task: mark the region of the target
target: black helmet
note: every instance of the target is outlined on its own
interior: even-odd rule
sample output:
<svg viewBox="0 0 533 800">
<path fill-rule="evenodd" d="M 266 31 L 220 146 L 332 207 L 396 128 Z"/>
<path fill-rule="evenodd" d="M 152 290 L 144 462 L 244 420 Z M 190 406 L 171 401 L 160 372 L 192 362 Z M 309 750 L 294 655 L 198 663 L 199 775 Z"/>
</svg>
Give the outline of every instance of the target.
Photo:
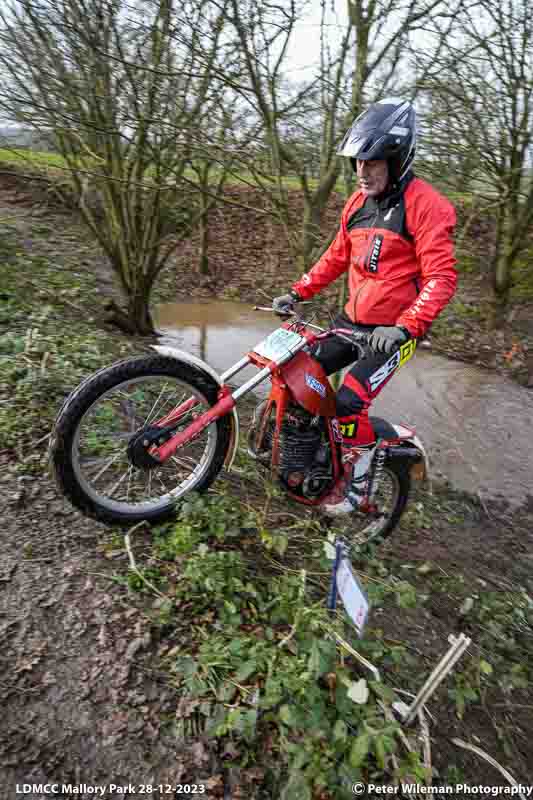
<svg viewBox="0 0 533 800">
<path fill-rule="evenodd" d="M 357 117 L 345 136 L 336 154 L 350 158 L 355 170 L 357 160 L 387 160 L 391 176 L 397 183 L 405 176 L 414 158 L 416 145 L 416 111 L 409 101 L 391 97 L 378 101 Z"/>
</svg>

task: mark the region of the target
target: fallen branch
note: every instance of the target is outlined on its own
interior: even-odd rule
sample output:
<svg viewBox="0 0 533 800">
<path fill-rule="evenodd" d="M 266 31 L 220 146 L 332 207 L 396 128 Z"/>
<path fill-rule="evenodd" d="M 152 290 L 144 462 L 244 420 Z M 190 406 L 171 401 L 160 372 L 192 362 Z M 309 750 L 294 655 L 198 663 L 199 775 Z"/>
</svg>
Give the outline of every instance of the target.
<svg viewBox="0 0 533 800">
<path fill-rule="evenodd" d="M 148 587 L 158 596 L 166 600 L 172 599 L 159 591 L 143 574 L 138 568 L 131 548 L 130 535 L 139 528 L 147 523 L 143 520 L 134 526 L 125 534 L 124 539 L 125 548 L 128 555 L 130 568 L 141 580 Z"/>
<path fill-rule="evenodd" d="M 432 784 L 432 767 L 431 752 L 429 728 L 424 713 L 423 707 L 421 707 L 418 712 L 418 717 L 420 725 L 420 737 L 422 740 L 424 760 L 424 768 L 427 770 L 428 776 L 427 782 L 430 787 Z"/>
<path fill-rule="evenodd" d="M 474 745 L 465 742 L 459 739 L 455 738 L 451 740 L 453 744 L 461 748 L 472 751 L 497 769 L 506 779 L 512 787 L 518 790 L 518 797 L 522 800 L 526 800 L 525 795 L 520 790 L 520 786 L 507 770 L 488 754 L 480 748 Z"/>
</svg>

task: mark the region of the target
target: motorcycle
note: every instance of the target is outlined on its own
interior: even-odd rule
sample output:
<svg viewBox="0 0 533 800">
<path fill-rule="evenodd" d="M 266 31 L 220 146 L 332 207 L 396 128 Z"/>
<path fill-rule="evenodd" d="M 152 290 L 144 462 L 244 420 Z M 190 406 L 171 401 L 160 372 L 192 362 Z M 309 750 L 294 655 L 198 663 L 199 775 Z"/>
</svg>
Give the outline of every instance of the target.
<svg viewBox="0 0 533 800">
<path fill-rule="evenodd" d="M 293 312 L 287 320 L 220 376 L 205 361 L 168 345 L 153 345 L 154 354 L 122 360 L 95 373 L 70 394 L 59 412 L 51 438 L 50 461 L 61 493 L 86 515 L 111 524 L 130 525 L 144 520 L 157 524 L 172 515 L 177 501 L 190 492 L 205 492 L 224 468 L 231 469 L 239 443 L 238 403 L 264 381 L 271 381 L 270 395 L 256 406 L 247 436 L 248 452 L 259 467 L 265 467 L 293 501 L 318 510 L 334 497 L 342 495 L 352 466 L 343 456 L 341 434 L 336 416 L 335 394 L 321 365 L 312 356 L 313 345 L 335 335 L 351 342 L 360 358 L 366 353 L 368 333 L 340 328 L 324 329 Z M 368 488 L 363 504 L 350 516 L 350 526 L 365 539 L 388 536 L 397 524 L 408 500 L 412 478 L 423 479 L 427 473 L 427 454 L 415 431 L 377 417 L 370 417 L 377 440 L 366 452 L 370 457 Z M 259 371 L 237 389 L 229 385 L 228 381 L 251 364 Z M 400 363 L 399 352 L 390 358 L 391 368 Z"/>
</svg>

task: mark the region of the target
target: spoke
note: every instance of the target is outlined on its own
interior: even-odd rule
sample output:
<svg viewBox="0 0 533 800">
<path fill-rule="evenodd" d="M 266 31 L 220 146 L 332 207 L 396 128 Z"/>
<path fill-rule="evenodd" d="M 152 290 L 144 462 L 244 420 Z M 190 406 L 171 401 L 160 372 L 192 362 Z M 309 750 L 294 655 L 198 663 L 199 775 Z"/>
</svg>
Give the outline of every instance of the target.
<svg viewBox="0 0 533 800">
<path fill-rule="evenodd" d="M 106 488 L 104 491 L 108 497 L 111 497 L 116 491 L 133 468 L 131 464 L 128 469 L 122 476 L 114 485 L 108 493 Z"/>
<path fill-rule="evenodd" d="M 166 495 L 167 493 L 168 495 L 168 490 L 166 486 L 161 479 L 159 472 L 158 473 L 157 471 L 156 476 L 163 489 Z"/>
<path fill-rule="evenodd" d="M 171 460 L 179 466 L 188 467 L 189 469 L 192 465 L 193 470 L 198 466 L 198 461 L 189 457 L 184 458 L 182 457 L 171 456 Z M 187 461 L 192 462 L 187 465 Z"/>
<path fill-rule="evenodd" d="M 163 413 L 168 406 L 171 405 L 173 409 L 178 407 L 184 402 L 185 394 L 186 393 L 182 393 L 181 397 L 177 401 L 171 396 L 169 397 L 159 411 L 157 416 L 162 417 L 166 416 L 168 415 Z"/>
<path fill-rule="evenodd" d="M 97 474 L 97 475 L 92 478 L 93 482 L 96 482 L 119 457 L 122 454 L 118 453 L 111 457 L 104 466 Z M 98 459 L 99 464 L 102 459 Z M 89 466 L 94 466 L 94 462 L 93 464 Z"/>
<path fill-rule="evenodd" d="M 165 382 L 151 410 L 145 420 L 144 425 L 148 425 L 149 421 L 152 416 L 153 413 L 158 404 L 160 399 L 168 384 L 169 383 Z"/>
<path fill-rule="evenodd" d="M 131 481 L 132 475 L 133 465 L 130 465 L 130 467 L 128 470 L 128 480 L 126 492 L 126 501 L 129 501 L 129 496 L 131 485 Z"/>
<path fill-rule="evenodd" d="M 185 484 L 197 482 L 197 477 L 205 468 L 207 454 L 213 449 L 214 443 L 210 430 L 202 434 L 201 441 L 187 444 L 155 470 L 140 469 L 133 464 L 128 454 L 128 445 L 136 437 L 135 430 L 155 423 L 187 403 L 187 398 L 194 398 L 194 407 L 182 412 L 179 420 L 172 424 L 186 427 L 197 413 L 205 409 L 205 403 L 197 398 L 193 387 L 189 388 L 186 382 L 174 379 L 166 375 L 142 376 L 109 391 L 93 405 L 78 433 L 76 469 L 94 495 L 110 505 L 118 503 L 132 508 L 141 504 L 156 505 L 166 502 L 161 499 L 174 493 L 179 494 Z"/>
</svg>

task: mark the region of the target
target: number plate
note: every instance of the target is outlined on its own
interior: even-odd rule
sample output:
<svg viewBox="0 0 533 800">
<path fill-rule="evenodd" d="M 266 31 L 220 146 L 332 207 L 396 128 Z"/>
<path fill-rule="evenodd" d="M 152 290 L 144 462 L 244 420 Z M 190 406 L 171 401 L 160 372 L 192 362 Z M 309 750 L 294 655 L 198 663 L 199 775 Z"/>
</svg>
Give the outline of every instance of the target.
<svg viewBox="0 0 533 800">
<path fill-rule="evenodd" d="M 358 582 L 353 573 L 350 562 L 346 559 L 342 559 L 337 570 L 336 578 L 337 590 L 343 602 L 344 607 L 348 615 L 353 622 L 358 632 L 359 636 L 361 636 L 368 617 L 369 605 L 367 597 Z"/>
<path fill-rule="evenodd" d="M 279 328 L 253 348 L 254 352 L 270 360 L 276 361 L 288 351 L 301 342 L 303 337 L 293 331 L 288 330 L 284 328 Z"/>
</svg>

